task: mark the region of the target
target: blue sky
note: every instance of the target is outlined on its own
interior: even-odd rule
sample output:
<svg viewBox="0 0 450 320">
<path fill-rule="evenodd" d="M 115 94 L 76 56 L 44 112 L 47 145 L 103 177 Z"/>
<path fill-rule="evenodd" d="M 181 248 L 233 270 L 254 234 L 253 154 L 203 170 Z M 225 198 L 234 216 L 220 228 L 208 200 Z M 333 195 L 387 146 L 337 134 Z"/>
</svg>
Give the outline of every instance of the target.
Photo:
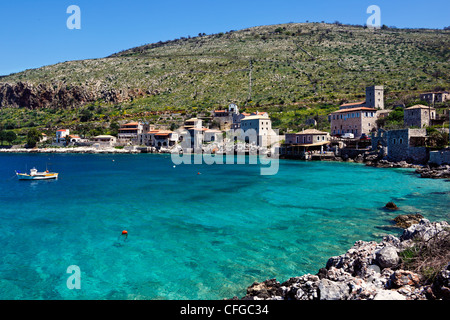
<svg viewBox="0 0 450 320">
<path fill-rule="evenodd" d="M 412 0 L 408 1 L 398 0 L 314 0 L 226 0 L 158 0 L 108 0 L 19 0 L 0 2 L 0 76 L 46 65 L 72 60 L 104 57 L 119 51 L 144 44 L 190 36 L 195 36 L 199 33 L 211 34 L 257 26 L 293 22 L 331 22 L 338 21 L 351 24 L 365 24 L 369 15 L 365 12 L 370 5 L 378 5 L 381 10 L 381 24 L 405 28 L 442 28 L 450 25 L 450 0 Z M 66 11 L 70 5 L 78 5 L 81 10 L 81 30 L 71 30 L 67 28 L 66 22 L 70 15 Z"/>
</svg>

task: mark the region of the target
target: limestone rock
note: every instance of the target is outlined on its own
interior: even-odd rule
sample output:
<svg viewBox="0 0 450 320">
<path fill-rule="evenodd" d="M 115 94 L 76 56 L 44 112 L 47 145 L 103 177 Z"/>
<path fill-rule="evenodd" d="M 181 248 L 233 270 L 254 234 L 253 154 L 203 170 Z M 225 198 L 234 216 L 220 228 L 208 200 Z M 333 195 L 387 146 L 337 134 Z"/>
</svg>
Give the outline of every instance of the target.
<svg viewBox="0 0 450 320">
<path fill-rule="evenodd" d="M 375 296 L 373 300 L 406 300 L 406 297 L 399 293 L 395 291 L 389 290 L 380 290 Z"/>
<path fill-rule="evenodd" d="M 394 247 L 390 246 L 387 246 L 383 248 L 376 252 L 376 260 L 378 264 L 381 268 L 391 268 L 397 266 L 400 260 L 397 251 Z"/>
<path fill-rule="evenodd" d="M 319 284 L 318 288 L 320 293 L 320 300 L 346 300 L 349 295 L 349 286 L 344 282 L 334 282 L 327 279 L 322 279 Z"/>
</svg>

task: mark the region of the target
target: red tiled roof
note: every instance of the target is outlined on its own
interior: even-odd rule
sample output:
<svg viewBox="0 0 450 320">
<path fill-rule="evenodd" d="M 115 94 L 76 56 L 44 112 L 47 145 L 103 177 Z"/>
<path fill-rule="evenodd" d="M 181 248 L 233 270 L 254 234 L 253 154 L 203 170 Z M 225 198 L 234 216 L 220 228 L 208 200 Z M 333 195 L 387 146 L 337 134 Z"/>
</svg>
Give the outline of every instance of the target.
<svg viewBox="0 0 450 320">
<path fill-rule="evenodd" d="M 342 104 L 341 107 L 344 106 L 349 106 L 358 105 L 365 104 L 365 101 L 361 101 L 363 102 L 358 102 L 348 103 Z"/>
<path fill-rule="evenodd" d="M 335 113 L 343 113 L 347 112 L 362 111 L 377 111 L 377 109 L 370 108 L 366 107 L 361 107 L 359 108 L 354 108 L 342 109 L 332 112 L 332 114 Z"/>
</svg>

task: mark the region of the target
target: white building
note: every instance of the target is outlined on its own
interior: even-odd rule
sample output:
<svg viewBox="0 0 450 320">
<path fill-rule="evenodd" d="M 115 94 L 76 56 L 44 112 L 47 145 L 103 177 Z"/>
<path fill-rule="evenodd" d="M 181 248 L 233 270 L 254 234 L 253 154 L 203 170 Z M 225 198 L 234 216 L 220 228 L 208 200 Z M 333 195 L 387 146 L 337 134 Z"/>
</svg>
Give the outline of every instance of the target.
<svg viewBox="0 0 450 320">
<path fill-rule="evenodd" d="M 115 145 L 117 141 L 117 138 L 113 136 L 109 135 L 100 135 L 93 138 L 92 139 L 93 142 L 99 144 L 97 145 L 104 147 L 111 147 Z"/>
<path fill-rule="evenodd" d="M 55 143 L 58 144 L 65 144 L 66 142 L 66 138 L 64 138 L 70 134 L 70 130 L 68 129 L 59 129 L 61 130 L 57 130 L 56 133 Z"/>
<path fill-rule="evenodd" d="M 148 132 L 144 133 L 138 135 L 139 144 L 148 146 L 157 147 L 170 147 L 174 145 L 178 142 L 178 137 L 179 139 L 178 133 L 168 130 L 153 130 Z"/>
<path fill-rule="evenodd" d="M 262 115 L 257 114 L 243 118 L 241 121 L 241 132 L 239 140 L 244 141 L 248 143 L 255 142 L 256 145 L 266 147 L 278 141 L 278 136 L 272 129 L 272 124 L 270 119 L 268 116 Z"/>
<path fill-rule="evenodd" d="M 132 122 L 121 125 L 118 135 L 118 139 L 127 140 L 131 140 L 132 142 L 136 142 L 138 138 L 138 135 L 143 133 L 144 132 L 149 130 L 149 126 L 143 123 L 139 122 Z"/>
</svg>

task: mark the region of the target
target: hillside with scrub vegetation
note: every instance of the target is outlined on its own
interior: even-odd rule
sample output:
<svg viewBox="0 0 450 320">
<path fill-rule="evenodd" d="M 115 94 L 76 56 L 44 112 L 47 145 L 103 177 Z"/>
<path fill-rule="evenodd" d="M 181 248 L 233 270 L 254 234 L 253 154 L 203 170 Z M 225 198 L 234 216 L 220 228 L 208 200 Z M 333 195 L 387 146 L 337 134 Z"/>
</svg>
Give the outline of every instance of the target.
<svg viewBox="0 0 450 320">
<path fill-rule="evenodd" d="M 341 103 L 364 100 L 366 86 L 381 85 L 385 86 L 385 104 L 389 107 L 399 104 L 411 105 L 419 102 L 419 93 L 434 90 L 448 90 L 450 86 L 449 62 L 450 54 L 450 30 L 442 30 L 384 28 L 377 30 L 357 26 L 321 23 L 290 23 L 278 25 L 263 26 L 209 35 L 202 33 L 193 37 L 188 36 L 170 41 L 149 44 L 120 52 L 104 58 L 60 63 L 5 76 L 0 78 L 0 125 L 3 129 L 15 131 L 19 137 L 31 128 L 51 130 L 69 126 L 81 134 L 115 133 L 121 121 L 141 119 L 171 128 L 179 126 L 185 118 L 193 116 L 208 116 L 211 110 L 224 108 L 231 103 L 237 104 L 241 111 L 266 111 L 270 113 L 274 127 L 283 132 L 289 129 L 298 130 L 306 126 L 305 120 L 315 118 L 319 129 L 328 129 L 327 114 L 337 109 Z"/>
</svg>

